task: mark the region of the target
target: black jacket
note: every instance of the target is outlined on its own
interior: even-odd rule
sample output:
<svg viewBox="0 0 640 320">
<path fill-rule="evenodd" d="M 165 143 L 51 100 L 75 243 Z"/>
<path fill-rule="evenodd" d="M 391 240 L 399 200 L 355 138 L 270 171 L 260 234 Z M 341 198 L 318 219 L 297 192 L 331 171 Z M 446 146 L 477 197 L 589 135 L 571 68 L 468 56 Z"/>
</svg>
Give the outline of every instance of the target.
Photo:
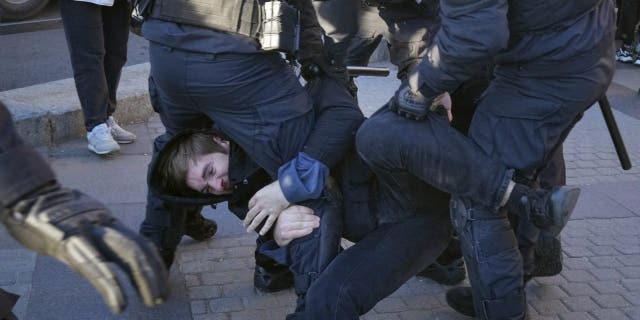
<svg viewBox="0 0 640 320">
<path fill-rule="evenodd" d="M 313 100 L 316 121 L 313 129 L 309 135 L 301 135 L 295 132 L 285 133 L 292 139 L 304 139 L 306 143 L 304 151 L 330 168 L 336 167 L 352 148 L 356 131 L 364 119 L 353 98 L 343 86 L 331 78 L 321 78 L 308 84 L 306 88 Z M 158 155 L 152 162 L 148 182 L 150 192 L 170 203 L 194 205 L 211 205 L 228 200 L 230 210 L 243 220 L 247 210 L 249 199 L 260 189 L 273 181 L 272 177 L 277 175 L 273 172 L 268 172 L 259 166 L 250 155 L 236 144 L 230 141 L 229 166 L 229 173 L 230 183 L 234 189 L 233 195 L 224 196 L 208 195 L 195 192 L 188 195 L 176 195 L 164 190 L 156 172 L 159 163 L 167 153 L 184 139 L 190 132 L 186 131 L 178 134 L 168 141 Z M 216 132 L 219 136 L 226 138 L 224 134 Z"/>
</svg>

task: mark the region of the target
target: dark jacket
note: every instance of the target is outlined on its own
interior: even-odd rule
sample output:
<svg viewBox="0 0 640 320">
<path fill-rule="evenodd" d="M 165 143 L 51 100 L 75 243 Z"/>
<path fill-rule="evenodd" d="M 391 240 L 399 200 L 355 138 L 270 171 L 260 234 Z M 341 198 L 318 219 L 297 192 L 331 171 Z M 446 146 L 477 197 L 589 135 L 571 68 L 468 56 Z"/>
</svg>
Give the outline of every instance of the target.
<svg viewBox="0 0 640 320">
<path fill-rule="evenodd" d="M 330 168 L 335 167 L 352 148 L 356 131 L 364 119 L 353 98 L 343 86 L 331 78 L 321 78 L 308 84 L 306 88 L 314 102 L 313 110 L 316 114 L 316 120 L 314 128 L 309 135 L 303 136 L 296 132 L 282 132 L 292 139 L 304 139 L 306 143 L 304 151 Z M 151 164 L 151 172 L 148 183 L 151 192 L 168 202 L 173 203 L 196 205 L 210 205 L 229 200 L 229 209 L 242 220 L 247 212 L 248 200 L 261 188 L 273 181 L 272 177 L 276 177 L 276 173 L 267 171 L 260 167 L 248 153 L 230 140 L 229 169 L 230 184 L 234 187 L 233 195 L 224 196 L 208 195 L 195 192 L 188 195 L 175 195 L 164 190 L 156 172 L 159 163 L 167 153 L 184 139 L 190 132 L 182 132 L 173 137 L 165 146 Z M 289 150 L 281 150 L 286 153 L 294 153 Z M 216 132 L 225 139 L 225 134 Z M 300 145 L 295 142 L 291 145 Z"/>
<path fill-rule="evenodd" d="M 483 67 L 492 62 L 498 67 L 507 66 L 540 65 L 563 62 L 592 51 L 599 46 L 602 39 L 613 30 L 614 22 L 613 6 L 610 0 L 569 0 L 565 1 L 547 0 L 536 1 L 516 0 L 489 0 L 481 1 L 441 0 L 442 27 L 436 36 L 434 44 L 419 67 L 418 88 L 427 97 L 433 97 L 444 92 L 453 92 L 462 83 Z M 590 59 L 579 59 L 585 70 L 594 62 L 595 56 Z"/>
</svg>

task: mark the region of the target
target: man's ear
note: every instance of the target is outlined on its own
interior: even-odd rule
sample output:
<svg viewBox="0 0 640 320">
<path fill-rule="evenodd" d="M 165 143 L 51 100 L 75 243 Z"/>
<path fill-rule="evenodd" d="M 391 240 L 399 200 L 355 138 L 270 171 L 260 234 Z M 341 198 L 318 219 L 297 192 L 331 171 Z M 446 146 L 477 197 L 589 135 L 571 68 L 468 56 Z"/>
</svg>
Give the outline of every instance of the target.
<svg viewBox="0 0 640 320">
<path fill-rule="evenodd" d="M 216 136 L 213 136 L 213 138 L 214 142 L 218 144 L 221 147 L 228 153 L 229 151 L 229 141 L 228 141 Z"/>
</svg>

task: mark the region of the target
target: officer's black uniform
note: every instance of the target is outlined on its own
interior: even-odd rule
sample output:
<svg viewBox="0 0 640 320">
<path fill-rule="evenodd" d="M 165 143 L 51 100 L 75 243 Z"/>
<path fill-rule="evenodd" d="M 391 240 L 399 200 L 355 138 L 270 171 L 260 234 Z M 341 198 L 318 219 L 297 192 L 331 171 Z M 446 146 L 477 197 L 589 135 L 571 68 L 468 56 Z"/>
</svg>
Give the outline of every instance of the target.
<svg viewBox="0 0 640 320">
<path fill-rule="evenodd" d="M 358 142 L 359 150 L 365 161 L 380 169 L 405 168 L 425 181 L 455 195 L 452 205 L 453 223 L 460 236 L 469 276 L 474 292 L 474 304 L 477 316 L 486 319 L 525 318 L 526 308 L 523 285 L 523 258 L 531 255 L 519 254 L 516 239 L 504 211 L 498 208 L 510 180 L 533 181 L 586 109 L 603 95 L 613 75 L 613 38 L 614 14 L 612 1 L 604 0 L 558 2 L 554 1 L 536 2 L 495 0 L 479 2 L 441 1 L 442 30 L 436 35 L 435 44 L 419 67 L 418 89 L 429 100 L 443 92 L 450 92 L 490 60 L 495 64 L 494 78 L 478 104 L 469 132 L 469 139 L 452 130 L 446 121 L 436 114 L 427 112 L 425 122 L 406 121 L 387 109 L 382 110 L 363 125 L 358 134 L 358 139 L 378 141 L 370 144 Z M 531 247 L 535 242 L 537 231 L 530 229 L 519 236 L 527 235 Z M 381 135 L 379 127 L 388 128 Z M 531 264 L 525 260 L 524 269 Z M 511 169 L 517 170 L 516 178 Z"/>
<path fill-rule="evenodd" d="M 362 120 L 362 114 L 355 107 L 352 97 L 339 95 L 330 97 L 332 103 L 325 104 L 334 111 L 329 114 L 317 113 L 308 94 L 302 87 L 289 65 L 275 52 L 263 52 L 256 40 L 244 35 L 219 31 L 213 28 L 173 22 L 154 17 L 153 10 L 162 8 L 156 0 L 150 17 L 143 25 L 143 34 L 150 42 L 150 95 L 154 106 L 166 128 L 166 133 L 155 140 L 154 154 L 158 153 L 169 139 L 183 129 L 210 128 L 214 126 L 242 149 L 255 168 L 262 168 L 271 180 L 277 178 L 279 168 L 302 151 L 331 168 L 343 157 L 349 144 L 342 141 L 353 139 L 355 130 Z M 330 261 L 335 251 L 317 249 L 323 239 L 340 233 L 340 227 L 333 225 L 329 216 L 337 209 L 326 189 L 324 197 L 303 202 L 322 218 L 323 226 L 307 237 L 294 241 L 287 247 L 285 256 L 292 252 L 294 256 L 289 267 L 294 273 L 297 293 L 302 298 L 307 287 L 324 267 L 323 261 Z M 184 206 L 173 206 L 158 198 L 156 194 L 149 192 L 146 217 L 140 232 L 152 239 L 164 253 L 173 253 L 181 237 L 184 215 L 180 212 Z M 306 1 L 293 1 L 301 9 L 302 45 L 298 59 L 308 59 L 322 50 L 319 38 L 321 32 L 310 4 Z M 232 183 L 240 188 L 252 172 L 243 172 L 232 175 Z M 266 253 L 273 244 L 259 243 L 258 251 Z M 274 258 L 283 258 L 283 254 L 271 253 Z"/>
</svg>

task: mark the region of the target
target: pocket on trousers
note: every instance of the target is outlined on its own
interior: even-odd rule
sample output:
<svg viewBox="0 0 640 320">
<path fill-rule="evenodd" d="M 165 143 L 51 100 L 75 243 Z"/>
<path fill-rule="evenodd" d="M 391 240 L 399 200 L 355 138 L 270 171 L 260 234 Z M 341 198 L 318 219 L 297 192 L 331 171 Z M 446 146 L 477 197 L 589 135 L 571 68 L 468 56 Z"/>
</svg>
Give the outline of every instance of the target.
<svg viewBox="0 0 640 320">
<path fill-rule="evenodd" d="M 495 220 L 485 220 L 474 223 L 476 228 L 474 243 L 477 247 L 477 258 L 480 263 L 494 258 L 497 256 L 510 256 L 511 252 L 518 253 L 518 247 L 515 235 L 507 219 L 497 219 Z M 482 229 L 478 228 L 479 224 L 482 224 Z"/>
</svg>

